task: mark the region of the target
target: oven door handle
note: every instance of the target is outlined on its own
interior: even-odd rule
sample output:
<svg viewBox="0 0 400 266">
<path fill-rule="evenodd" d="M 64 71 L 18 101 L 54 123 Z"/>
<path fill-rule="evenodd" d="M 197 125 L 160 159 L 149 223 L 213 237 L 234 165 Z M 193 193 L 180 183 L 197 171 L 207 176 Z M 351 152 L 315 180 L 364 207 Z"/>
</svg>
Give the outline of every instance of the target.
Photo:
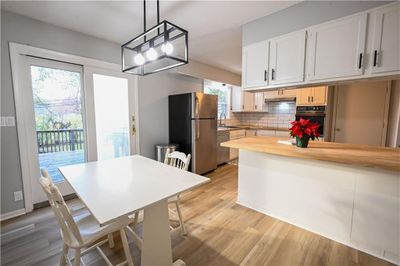
<svg viewBox="0 0 400 266">
<path fill-rule="evenodd" d="M 310 117 L 324 117 L 327 116 L 323 113 L 296 113 L 295 116 Z"/>
</svg>

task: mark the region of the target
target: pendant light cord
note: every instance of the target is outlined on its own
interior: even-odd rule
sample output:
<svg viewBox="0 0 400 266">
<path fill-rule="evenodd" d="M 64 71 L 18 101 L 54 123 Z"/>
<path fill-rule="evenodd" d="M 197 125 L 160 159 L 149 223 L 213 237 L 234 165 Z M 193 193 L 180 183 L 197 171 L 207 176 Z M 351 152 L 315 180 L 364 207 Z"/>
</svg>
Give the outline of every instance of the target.
<svg viewBox="0 0 400 266">
<path fill-rule="evenodd" d="M 146 0 L 143 0 L 143 14 L 144 12 L 143 18 L 144 32 L 146 32 Z M 146 36 L 144 36 L 144 42 L 146 42 Z"/>
<path fill-rule="evenodd" d="M 144 13 L 143 18 L 144 32 L 146 32 L 146 0 L 143 0 L 143 9 Z M 160 24 L 160 15 L 159 0 L 157 0 L 157 25 Z M 146 41 L 146 36 L 144 36 L 144 41 Z M 158 35 L 160 31 L 160 30 L 159 28 L 158 31 Z"/>
<path fill-rule="evenodd" d="M 157 24 L 160 24 L 160 11 L 159 4 L 159 0 L 157 0 Z"/>
</svg>

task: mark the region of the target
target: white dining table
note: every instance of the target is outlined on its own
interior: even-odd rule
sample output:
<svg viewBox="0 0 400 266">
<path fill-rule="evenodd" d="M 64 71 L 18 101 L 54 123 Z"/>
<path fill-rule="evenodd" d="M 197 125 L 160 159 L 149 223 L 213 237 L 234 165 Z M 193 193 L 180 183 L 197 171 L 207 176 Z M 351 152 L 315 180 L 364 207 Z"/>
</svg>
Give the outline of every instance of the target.
<svg viewBox="0 0 400 266">
<path fill-rule="evenodd" d="M 141 266 L 183 264 L 181 260 L 174 263 L 172 257 L 172 252 L 168 208 L 168 198 L 208 182 L 208 178 L 186 171 L 137 155 L 61 167 L 59 170 L 94 217 L 100 224 L 104 225 L 125 216 L 132 214 L 136 211 L 144 209 L 143 232 L 141 247 Z"/>
</svg>

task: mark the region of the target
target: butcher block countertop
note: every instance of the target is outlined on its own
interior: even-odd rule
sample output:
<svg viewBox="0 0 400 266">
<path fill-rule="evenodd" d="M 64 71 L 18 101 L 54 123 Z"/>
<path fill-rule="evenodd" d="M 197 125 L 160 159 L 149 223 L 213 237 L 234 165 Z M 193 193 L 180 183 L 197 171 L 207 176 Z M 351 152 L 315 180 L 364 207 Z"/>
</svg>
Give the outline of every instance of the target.
<svg viewBox="0 0 400 266">
<path fill-rule="evenodd" d="M 281 137 L 266 137 L 258 136 L 256 137 L 247 137 L 222 143 L 221 146 L 248 150 L 267 153 L 277 155 L 303 159 L 324 161 L 347 164 L 357 166 L 369 167 L 395 171 L 400 171 L 400 148 L 392 148 L 378 147 L 362 145 L 312 141 L 310 140 L 308 148 L 300 148 L 295 146 L 278 143 L 278 140 L 288 140 Z"/>
</svg>

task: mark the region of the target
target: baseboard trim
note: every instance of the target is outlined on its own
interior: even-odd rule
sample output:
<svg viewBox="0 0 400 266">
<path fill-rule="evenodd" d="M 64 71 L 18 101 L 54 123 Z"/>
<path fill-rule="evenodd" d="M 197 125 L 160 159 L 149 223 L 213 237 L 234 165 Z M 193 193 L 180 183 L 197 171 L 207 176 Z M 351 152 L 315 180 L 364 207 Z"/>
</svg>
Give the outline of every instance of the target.
<svg viewBox="0 0 400 266">
<path fill-rule="evenodd" d="M 25 208 L 21 209 L 20 209 L 6 213 L 0 215 L 0 221 L 4 221 L 18 216 L 26 214 Z"/>
</svg>

